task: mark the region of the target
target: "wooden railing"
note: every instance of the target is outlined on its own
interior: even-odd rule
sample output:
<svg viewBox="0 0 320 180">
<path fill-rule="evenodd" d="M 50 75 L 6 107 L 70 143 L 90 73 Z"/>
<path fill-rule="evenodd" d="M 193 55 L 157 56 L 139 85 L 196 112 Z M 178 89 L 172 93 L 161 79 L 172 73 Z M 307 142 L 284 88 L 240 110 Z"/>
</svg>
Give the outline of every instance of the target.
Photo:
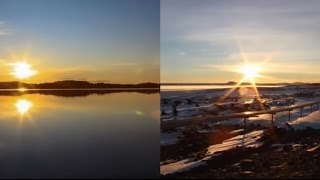
<svg viewBox="0 0 320 180">
<path fill-rule="evenodd" d="M 225 115 L 212 115 L 208 114 L 204 116 L 200 117 L 198 117 L 182 120 L 177 120 L 179 119 L 173 120 L 161 121 L 161 128 L 171 128 L 178 127 L 195 125 L 210 121 L 218 121 L 229 120 L 233 118 L 244 118 L 244 125 L 246 125 L 246 119 L 250 117 L 252 117 L 263 114 L 271 114 L 271 124 L 273 124 L 274 118 L 273 119 L 274 114 L 278 113 L 279 112 L 283 112 L 288 111 L 288 118 L 289 122 L 291 120 L 291 116 L 290 112 L 296 109 L 300 109 L 300 116 L 302 116 L 302 112 L 303 108 L 310 106 L 310 112 L 314 111 L 313 110 L 313 106 L 316 105 L 316 110 L 320 110 L 319 109 L 320 100 L 316 100 L 316 101 L 308 103 L 306 103 L 294 106 L 277 109 L 270 110 L 256 111 L 252 111 L 240 113 L 233 113 Z"/>
</svg>

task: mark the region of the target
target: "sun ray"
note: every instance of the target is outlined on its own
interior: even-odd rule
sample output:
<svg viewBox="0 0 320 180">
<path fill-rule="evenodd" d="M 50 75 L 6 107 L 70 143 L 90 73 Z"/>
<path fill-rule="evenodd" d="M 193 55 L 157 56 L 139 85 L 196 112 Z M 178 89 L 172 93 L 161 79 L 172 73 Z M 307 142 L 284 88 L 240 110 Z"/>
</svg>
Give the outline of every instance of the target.
<svg viewBox="0 0 320 180">
<path fill-rule="evenodd" d="M 234 87 L 229 90 L 228 91 L 228 92 L 221 97 L 219 98 L 218 102 L 223 102 L 226 98 L 230 96 L 230 94 L 231 94 L 244 82 L 245 78 L 242 78 Z"/>
<path fill-rule="evenodd" d="M 254 79 L 250 79 L 252 87 L 255 93 L 255 97 L 256 96 L 259 103 L 259 105 L 261 109 L 261 110 L 265 110 L 265 108 L 263 104 L 261 103 L 262 101 L 261 96 L 259 92 L 255 82 Z"/>
</svg>

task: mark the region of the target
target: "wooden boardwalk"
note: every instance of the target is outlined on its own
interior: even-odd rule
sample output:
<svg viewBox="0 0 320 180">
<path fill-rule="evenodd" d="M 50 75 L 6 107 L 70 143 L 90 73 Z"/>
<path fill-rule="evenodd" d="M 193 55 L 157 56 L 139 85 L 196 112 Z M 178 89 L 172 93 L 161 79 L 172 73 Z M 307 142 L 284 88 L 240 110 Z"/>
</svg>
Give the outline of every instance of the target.
<svg viewBox="0 0 320 180">
<path fill-rule="evenodd" d="M 310 105 L 310 112 L 314 111 L 313 110 L 313 106 L 316 105 L 316 110 L 320 110 L 319 109 L 320 100 L 316 100 L 316 101 L 308 103 L 306 103 L 294 106 L 277 109 L 272 110 L 254 111 L 239 113 L 235 113 L 224 115 L 214 115 L 206 114 L 205 116 L 192 118 L 183 120 L 173 120 L 161 121 L 161 128 L 170 128 L 186 126 L 191 126 L 210 121 L 218 121 L 229 120 L 233 118 L 244 118 L 244 125 L 246 125 L 246 119 L 252 117 L 263 114 L 270 114 L 271 116 L 271 124 L 273 124 L 274 118 L 273 119 L 274 114 L 287 111 L 288 113 L 288 118 L 289 122 L 291 120 L 291 116 L 290 112 L 296 109 L 300 109 L 300 116 L 302 116 L 302 111 L 305 107 L 309 107 Z"/>
</svg>

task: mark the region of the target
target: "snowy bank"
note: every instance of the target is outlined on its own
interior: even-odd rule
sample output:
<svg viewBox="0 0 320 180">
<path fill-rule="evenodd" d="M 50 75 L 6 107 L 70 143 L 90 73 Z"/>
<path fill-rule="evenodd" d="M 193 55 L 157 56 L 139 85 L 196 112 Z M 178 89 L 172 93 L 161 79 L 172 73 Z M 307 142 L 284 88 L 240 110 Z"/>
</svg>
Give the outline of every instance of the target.
<svg viewBox="0 0 320 180">
<path fill-rule="evenodd" d="M 309 127 L 316 129 L 320 129 L 320 111 L 316 111 L 316 112 L 311 113 L 308 115 L 304 117 L 298 118 L 298 119 L 294 121 L 289 123 L 294 129 L 299 129 L 299 130 L 308 128 Z"/>
</svg>

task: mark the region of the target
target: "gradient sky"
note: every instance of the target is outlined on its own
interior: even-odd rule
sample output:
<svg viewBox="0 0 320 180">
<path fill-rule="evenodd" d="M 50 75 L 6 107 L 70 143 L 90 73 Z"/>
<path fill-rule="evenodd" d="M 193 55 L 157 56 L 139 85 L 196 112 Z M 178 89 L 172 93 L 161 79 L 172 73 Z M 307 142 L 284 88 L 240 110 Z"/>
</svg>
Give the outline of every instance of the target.
<svg viewBox="0 0 320 180">
<path fill-rule="evenodd" d="M 159 82 L 159 75 L 160 21 L 160 4 L 158 0 L 60 0 L 0 0 L 0 69 L 0 81 L 7 81 L 18 80 L 9 75 L 11 69 L 6 64 L 26 59 L 39 73 L 25 82 L 48 82 L 69 79 L 95 81 L 107 81 L 113 83 Z"/>
<path fill-rule="evenodd" d="M 303 1 L 297 0 L 230 0 L 226 1 L 214 0 L 161 0 L 161 83 L 176 82 L 219 82 L 236 81 L 242 78 L 242 74 L 233 71 L 243 65 L 245 60 L 254 64 L 263 64 L 263 68 L 261 73 L 264 77 L 257 78 L 257 82 L 267 82 L 271 83 L 284 82 L 320 82 L 320 1 L 316 0 Z"/>
</svg>

